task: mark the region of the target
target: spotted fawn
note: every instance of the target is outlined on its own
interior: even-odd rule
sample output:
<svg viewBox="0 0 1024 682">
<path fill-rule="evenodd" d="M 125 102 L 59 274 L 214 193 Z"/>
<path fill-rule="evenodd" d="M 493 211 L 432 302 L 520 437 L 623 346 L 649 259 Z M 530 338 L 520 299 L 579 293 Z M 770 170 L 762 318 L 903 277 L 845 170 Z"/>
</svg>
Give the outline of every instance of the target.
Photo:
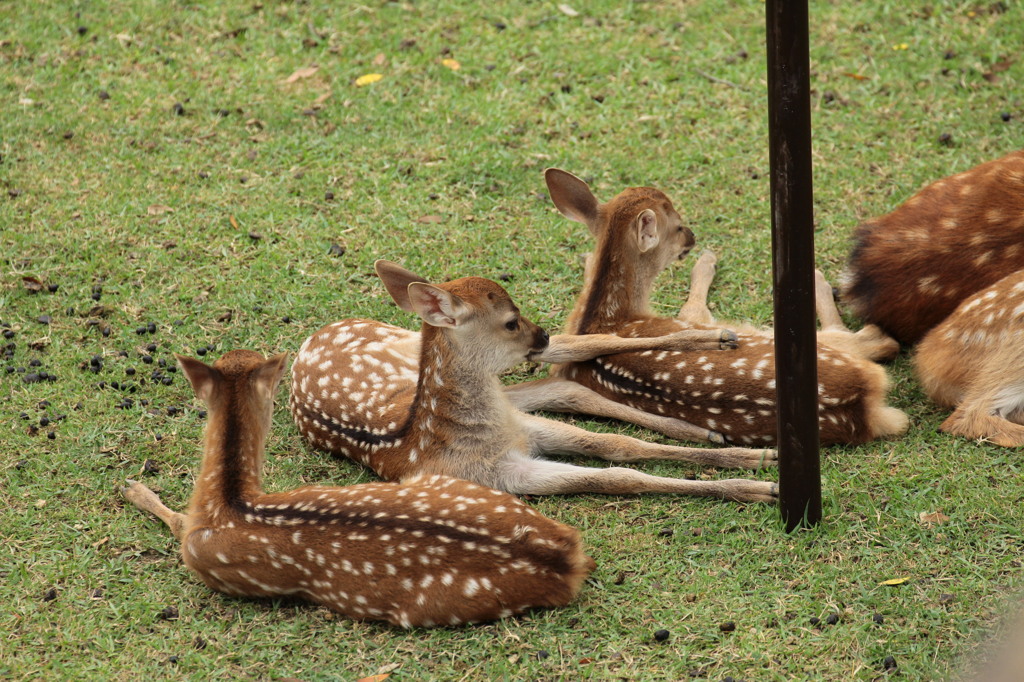
<svg viewBox="0 0 1024 682">
<path fill-rule="evenodd" d="M 841 284 L 842 300 L 863 320 L 877 325 L 904 344 L 913 345 L 975 293 L 1024 268 L 1024 151 L 1019 151 L 928 185 L 889 214 L 862 224 L 856 231 L 854 246 Z"/>
<path fill-rule="evenodd" d="M 585 269 L 583 289 L 566 323 L 567 334 L 609 333 L 632 337 L 651 337 L 687 329 L 704 329 L 717 324 L 707 307 L 707 294 L 715 272 L 715 255 L 706 251 L 694 266 L 689 298 L 675 319 L 653 315 L 648 302 L 658 274 L 688 254 L 696 241 L 665 194 L 654 188 L 628 188 L 610 201 L 601 204 L 584 181 L 560 169 L 547 169 L 545 176 L 551 198 L 563 216 L 586 225 L 597 243 Z M 717 353 L 694 351 L 648 351 L 610 355 L 583 362 L 566 362 L 551 371 L 558 378 L 579 383 L 610 399 L 653 414 L 672 417 L 712 431 L 718 441 L 747 444 L 773 444 L 777 437 L 773 332 L 729 324 L 738 334 L 738 348 Z M 859 443 L 904 432 L 908 422 L 906 414 L 885 404 L 888 380 L 884 369 L 873 361 L 894 356 L 899 345 L 872 325 L 854 333 L 845 327 L 836 308 L 830 286 L 817 271 L 815 296 L 817 312 L 822 324 L 817 352 L 820 438 L 822 444 Z"/>
<path fill-rule="evenodd" d="M 406 477 L 401 483 L 373 483 L 341 487 L 310 486 L 279 493 L 263 493 L 264 442 L 271 422 L 273 398 L 285 367 L 284 354 L 267 359 L 252 351 L 231 351 L 210 366 L 192 358 L 178 357 L 179 364 L 209 411 L 201 470 L 186 514 L 170 511 L 148 487 L 132 480 L 123 492 L 134 505 L 163 519 L 181 543 L 184 564 L 210 588 L 234 596 L 263 597 L 296 596 L 321 604 L 356 619 L 381 620 L 403 627 L 449 625 L 503 618 L 534 607 L 564 606 L 575 596 L 594 563 L 583 552 L 578 531 L 541 515 L 507 493 L 438 474 Z"/>
<path fill-rule="evenodd" d="M 369 320 L 344 320 L 324 327 L 304 342 L 292 367 L 291 411 L 301 434 L 315 447 L 362 462 L 387 480 L 402 480 L 415 475 L 443 474 L 513 493 L 546 494 L 597 492 L 611 494 L 657 492 L 708 496 L 741 501 L 775 501 L 778 487 L 774 483 L 741 479 L 701 481 L 651 476 L 627 467 L 589 468 L 539 458 L 545 453 L 581 454 L 623 463 L 655 459 L 699 462 L 706 465 L 756 468 L 775 463 L 775 451 L 744 448 L 690 448 L 650 443 L 616 434 L 599 434 L 523 412 L 514 401 L 542 403 L 535 392 L 513 397 L 501 385 L 498 374 L 523 361 L 593 355 L 594 347 L 569 341 L 550 343 L 547 333 L 525 318 L 503 288 L 490 280 L 470 277 L 435 285 L 393 263 L 379 260 L 375 268 L 393 299 L 404 310 L 418 314 L 424 323 L 419 334 Z M 721 329 L 705 331 L 707 353 L 720 353 Z M 637 343 L 637 339 L 612 339 L 616 345 Z"/>
<path fill-rule="evenodd" d="M 914 362 L 917 375 L 930 398 L 942 406 L 955 409 L 940 427 L 944 431 L 1009 447 L 1024 447 L 1024 270 L 1007 276 L 963 301 L 951 314 L 925 335 L 917 349 Z"/>
</svg>

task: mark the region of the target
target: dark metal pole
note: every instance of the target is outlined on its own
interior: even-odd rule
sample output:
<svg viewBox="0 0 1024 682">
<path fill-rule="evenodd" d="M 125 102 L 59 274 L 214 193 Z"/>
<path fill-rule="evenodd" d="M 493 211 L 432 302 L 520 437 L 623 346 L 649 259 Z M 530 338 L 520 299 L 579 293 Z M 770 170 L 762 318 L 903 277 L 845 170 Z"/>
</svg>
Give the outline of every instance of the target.
<svg viewBox="0 0 1024 682">
<path fill-rule="evenodd" d="M 778 429 L 781 514 L 788 530 L 817 523 L 821 517 L 821 490 L 819 452 L 815 316 L 814 299 L 814 252 L 810 106 L 809 92 L 808 9 L 807 0 L 766 0 L 767 28 L 769 139 L 770 154 Z"/>
</svg>

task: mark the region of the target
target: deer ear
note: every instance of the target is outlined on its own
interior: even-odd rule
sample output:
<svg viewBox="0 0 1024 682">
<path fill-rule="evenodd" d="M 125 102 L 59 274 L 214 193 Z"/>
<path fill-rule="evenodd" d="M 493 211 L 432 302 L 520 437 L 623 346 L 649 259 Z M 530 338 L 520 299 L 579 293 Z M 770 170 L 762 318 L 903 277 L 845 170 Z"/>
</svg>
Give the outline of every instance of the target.
<svg viewBox="0 0 1024 682">
<path fill-rule="evenodd" d="M 599 202 L 584 181 L 568 172 L 555 168 L 550 168 L 545 171 L 545 179 L 551 199 L 560 212 L 566 217 L 577 222 L 585 223 L 594 233 L 598 212 Z"/>
<path fill-rule="evenodd" d="M 287 359 L 287 353 L 281 353 L 268 359 L 252 373 L 252 381 L 261 398 L 265 400 L 271 400 L 276 391 L 284 372 Z"/>
<path fill-rule="evenodd" d="M 197 397 L 208 403 L 213 391 L 214 384 L 220 375 L 219 371 L 196 359 L 175 354 L 175 358 L 192 386 Z"/>
<path fill-rule="evenodd" d="M 413 309 L 424 321 L 433 326 L 454 328 L 463 322 L 468 312 L 468 308 L 458 297 L 451 293 L 432 285 L 424 283 L 411 283 L 408 288 L 408 297 Z"/>
<path fill-rule="evenodd" d="M 393 299 L 401 309 L 410 312 L 416 312 L 409 301 L 408 290 L 410 284 L 417 282 L 426 283 L 427 279 L 419 276 L 393 262 L 385 260 L 377 260 L 374 265 L 375 270 Z"/>
<path fill-rule="evenodd" d="M 645 253 L 656 246 L 659 242 L 656 214 L 650 209 L 646 209 L 638 215 L 635 222 L 638 246 L 641 253 Z"/>
</svg>

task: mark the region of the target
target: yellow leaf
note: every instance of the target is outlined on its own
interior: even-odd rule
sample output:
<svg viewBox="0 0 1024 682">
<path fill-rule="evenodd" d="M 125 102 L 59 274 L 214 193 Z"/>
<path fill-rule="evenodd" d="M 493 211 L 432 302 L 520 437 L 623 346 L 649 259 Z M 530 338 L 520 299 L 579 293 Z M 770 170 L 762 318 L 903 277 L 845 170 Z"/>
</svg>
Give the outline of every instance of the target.
<svg viewBox="0 0 1024 682">
<path fill-rule="evenodd" d="M 238 229 L 239 229 L 239 225 L 236 219 L 233 215 L 229 215 L 229 221 L 233 228 Z"/>
<path fill-rule="evenodd" d="M 293 83 L 299 80 L 308 78 L 314 75 L 319 70 L 319 66 L 313 64 L 313 66 L 301 68 L 296 70 L 287 78 L 282 82 L 288 84 Z"/>
<path fill-rule="evenodd" d="M 446 67 L 454 71 L 460 70 L 461 64 L 457 60 L 450 58 L 444 58 L 441 63 Z"/>
<path fill-rule="evenodd" d="M 940 512 L 928 513 L 922 512 L 919 516 L 921 523 L 927 526 L 930 526 L 944 523 L 950 520 L 950 517 Z"/>
<path fill-rule="evenodd" d="M 383 75 L 379 73 L 371 73 L 358 77 L 355 81 L 355 86 L 360 87 L 380 81 L 383 77 Z"/>
<path fill-rule="evenodd" d="M 896 578 L 883 581 L 878 584 L 880 585 L 888 585 L 886 586 L 900 585 L 910 580 L 907 576 L 902 578 Z"/>
</svg>

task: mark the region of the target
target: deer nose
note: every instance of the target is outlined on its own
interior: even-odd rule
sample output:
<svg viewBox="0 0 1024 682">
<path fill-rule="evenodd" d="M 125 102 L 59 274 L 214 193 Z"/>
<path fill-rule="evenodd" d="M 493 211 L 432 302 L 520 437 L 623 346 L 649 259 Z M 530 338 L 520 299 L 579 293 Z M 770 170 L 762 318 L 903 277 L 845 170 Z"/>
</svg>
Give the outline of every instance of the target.
<svg viewBox="0 0 1024 682">
<path fill-rule="evenodd" d="M 546 330 L 538 327 L 537 333 L 535 335 L 533 350 L 542 350 L 548 347 L 550 337 Z"/>
</svg>

